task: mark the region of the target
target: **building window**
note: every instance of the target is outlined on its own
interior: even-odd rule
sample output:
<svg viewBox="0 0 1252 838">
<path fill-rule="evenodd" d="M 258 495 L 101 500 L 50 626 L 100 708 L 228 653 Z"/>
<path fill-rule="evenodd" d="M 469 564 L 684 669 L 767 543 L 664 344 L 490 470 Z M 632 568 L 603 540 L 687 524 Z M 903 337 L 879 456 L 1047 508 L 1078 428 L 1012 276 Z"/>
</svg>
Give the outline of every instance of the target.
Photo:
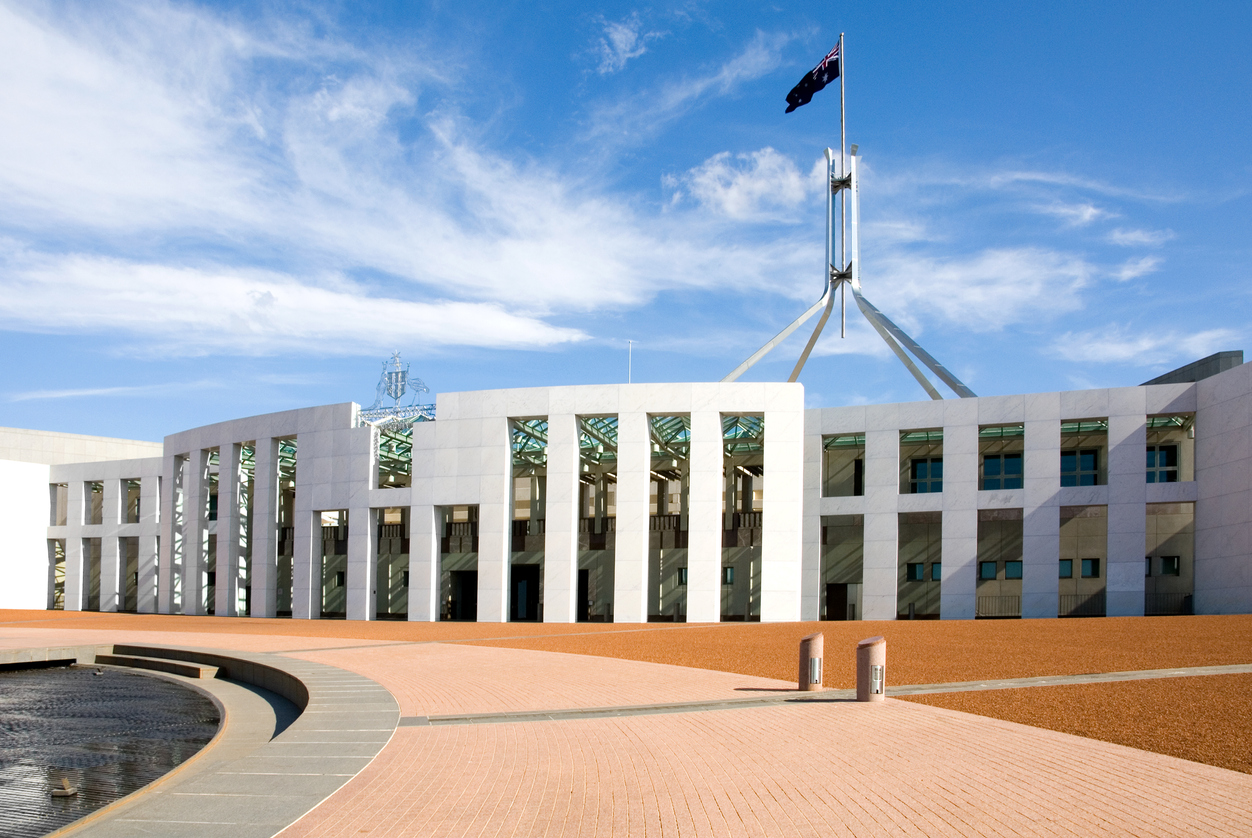
<svg viewBox="0 0 1252 838">
<path fill-rule="evenodd" d="M 1023 488 L 1023 456 L 1019 453 L 986 455 L 983 459 L 982 490 L 1019 489 Z"/>
<path fill-rule="evenodd" d="M 1170 483 L 1178 481 L 1178 445 L 1148 445 L 1146 451 L 1146 483 Z"/>
<path fill-rule="evenodd" d="M 734 585 L 735 570 L 734 566 L 724 566 L 722 570 L 722 585 Z"/>
<path fill-rule="evenodd" d="M 1089 486 L 1098 485 L 1098 467 L 1099 449 L 1082 449 L 1061 451 L 1061 486 Z"/>
<path fill-rule="evenodd" d="M 924 581 L 924 563 L 906 563 L 906 581 Z"/>
<path fill-rule="evenodd" d="M 911 460 L 910 487 L 911 493 L 933 493 L 942 491 L 943 463 L 942 457 L 934 458 L 919 458 Z"/>
<path fill-rule="evenodd" d="M 215 587 L 216 583 L 216 571 L 208 571 L 206 574 L 206 582 L 207 586 L 211 587 Z"/>
<path fill-rule="evenodd" d="M 678 585 L 686 585 L 688 578 L 688 569 L 685 567 L 679 567 L 678 570 Z"/>
<path fill-rule="evenodd" d="M 997 562 L 990 561 L 979 562 L 979 580 L 995 580 L 997 577 Z"/>
<path fill-rule="evenodd" d="M 346 583 L 346 571 L 337 571 L 335 575 L 335 587 L 344 587 Z"/>
<path fill-rule="evenodd" d="M 1059 578 L 1066 579 L 1073 578 L 1073 559 L 1061 559 L 1059 565 Z"/>
<path fill-rule="evenodd" d="M 403 586 L 407 589 L 410 584 L 410 571 L 405 569 L 402 573 L 402 582 Z"/>
<path fill-rule="evenodd" d="M 931 581 L 941 581 L 941 562 L 935 562 L 931 564 Z"/>
<path fill-rule="evenodd" d="M 1005 579 L 1022 579 L 1023 565 L 1022 561 L 1005 561 Z"/>
<path fill-rule="evenodd" d="M 1091 559 L 1085 559 L 1081 560 L 1081 576 L 1084 578 L 1100 578 L 1100 559 L 1096 558 Z"/>
<path fill-rule="evenodd" d="M 1151 575 L 1151 568 L 1152 560 L 1150 556 L 1146 556 L 1145 559 L 1145 578 L 1150 577 Z"/>
<path fill-rule="evenodd" d="M 1161 576 L 1179 576 L 1181 567 L 1180 556 L 1163 556 L 1160 558 Z"/>
</svg>

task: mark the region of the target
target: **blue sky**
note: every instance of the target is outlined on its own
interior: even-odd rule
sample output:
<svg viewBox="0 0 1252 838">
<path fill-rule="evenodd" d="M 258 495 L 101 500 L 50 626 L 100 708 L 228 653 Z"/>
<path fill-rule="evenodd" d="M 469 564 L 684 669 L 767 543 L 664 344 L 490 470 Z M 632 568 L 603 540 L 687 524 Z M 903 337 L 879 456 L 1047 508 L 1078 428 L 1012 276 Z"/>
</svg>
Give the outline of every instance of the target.
<svg viewBox="0 0 1252 838">
<path fill-rule="evenodd" d="M 223 419 L 315 404 L 372 400 L 381 360 L 397 349 L 434 391 L 624 381 L 631 339 L 634 381 L 718 380 L 821 294 L 824 215 L 819 163 L 824 146 L 838 144 L 838 95 L 832 87 L 787 116 L 784 95 L 846 31 L 849 135 L 864 159 L 862 273 L 865 295 L 982 395 L 1134 384 L 1219 349 L 1248 349 L 1252 202 L 1251 5 L 1234 3 L 872 3 L 850 4 L 324 3 L 0 2 L 0 348 L 5 358 L 0 425 L 149 439 Z M 852 308 L 847 340 L 829 330 L 802 375 L 810 407 L 926 397 Z M 800 333 L 745 378 L 785 380 L 804 339 Z"/>
</svg>

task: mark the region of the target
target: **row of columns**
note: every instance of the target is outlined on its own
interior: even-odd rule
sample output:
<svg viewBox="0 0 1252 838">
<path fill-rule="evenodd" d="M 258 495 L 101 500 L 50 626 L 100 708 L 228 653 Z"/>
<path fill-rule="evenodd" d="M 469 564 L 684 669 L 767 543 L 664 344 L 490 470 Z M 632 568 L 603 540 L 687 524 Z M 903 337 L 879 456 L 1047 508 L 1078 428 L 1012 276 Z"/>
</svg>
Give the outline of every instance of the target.
<svg viewBox="0 0 1252 838">
<path fill-rule="evenodd" d="M 1143 390 L 1137 388 L 1117 393 L 1109 406 L 1107 464 L 1108 543 L 1106 566 L 1106 613 L 1113 617 L 1144 614 L 1143 548 L 1146 540 L 1147 491 L 1144 476 L 1146 421 Z M 1061 505 L 1059 431 L 1062 418 L 1059 393 L 1031 396 L 1031 409 L 1024 423 L 1023 546 L 1022 617 L 1057 617 L 1058 610 L 1059 509 Z M 941 615 L 946 619 L 974 619 L 977 586 L 979 429 L 976 403 L 945 402 L 943 450 Z M 897 613 L 900 429 L 866 430 L 864 485 L 863 609 L 865 619 L 895 619 Z M 821 519 L 814 489 L 810 488 L 811 516 Z M 816 618 L 816 600 L 810 597 L 807 617 Z"/>
</svg>

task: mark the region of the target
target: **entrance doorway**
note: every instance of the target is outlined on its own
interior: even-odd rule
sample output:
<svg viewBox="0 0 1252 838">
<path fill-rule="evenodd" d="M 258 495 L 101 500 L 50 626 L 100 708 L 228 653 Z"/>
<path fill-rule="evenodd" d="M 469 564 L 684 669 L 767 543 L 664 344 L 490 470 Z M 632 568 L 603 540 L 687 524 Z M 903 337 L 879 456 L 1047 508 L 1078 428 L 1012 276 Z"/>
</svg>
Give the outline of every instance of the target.
<svg viewBox="0 0 1252 838">
<path fill-rule="evenodd" d="M 590 621 L 590 569 L 579 569 L 578 575 L 576 618 L 577 622 L 586 622 Z"/>
<path fill-rule="evenodd" d="M 848 584 L 842 583 L 827 583 L 826 588 L 826 619 L 833 621 L 845 621 L 849 619 L 848 606 Z"/>
<path fill-rule="evenodd" d="M 539 604 L 540 564 L 512 564 L 511 569 L 510 600 L 510 621 L 539 621 Z"/>
<path fill-rule="evenodd" d="M 450 616 L 452 620 L 463 621 L 477 621 L 478 571 L 472 571 L 451 571 L 451 578 L 452 598 L 450 604 Z"/>
</svg>

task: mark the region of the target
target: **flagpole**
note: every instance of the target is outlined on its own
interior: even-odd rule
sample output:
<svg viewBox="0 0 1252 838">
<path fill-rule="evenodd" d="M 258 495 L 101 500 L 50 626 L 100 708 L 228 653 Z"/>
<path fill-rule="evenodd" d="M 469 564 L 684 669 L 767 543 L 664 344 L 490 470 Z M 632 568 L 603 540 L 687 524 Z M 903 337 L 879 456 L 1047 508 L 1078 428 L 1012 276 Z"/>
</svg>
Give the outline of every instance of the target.
<svg viewBox="0 0 1252 838">
<path fill-rule="evenodd" d="M 841 139 L 839 165 L 839 177 L 843 178 L 846 168 L 846 140 L 845 95 L 846 59 L 844 43 L 844 33 L 841 32 L 839 39 L 840 118 L 840 133 Z M 840 189 L 840 258 L 839 271 L 845 270 L 847 265 L 846 230 L 845 190 Z M 846 338 L 846 296 L 841 282 L 840 286 L 841 302 L 841 338 Z"/>
</svg>

